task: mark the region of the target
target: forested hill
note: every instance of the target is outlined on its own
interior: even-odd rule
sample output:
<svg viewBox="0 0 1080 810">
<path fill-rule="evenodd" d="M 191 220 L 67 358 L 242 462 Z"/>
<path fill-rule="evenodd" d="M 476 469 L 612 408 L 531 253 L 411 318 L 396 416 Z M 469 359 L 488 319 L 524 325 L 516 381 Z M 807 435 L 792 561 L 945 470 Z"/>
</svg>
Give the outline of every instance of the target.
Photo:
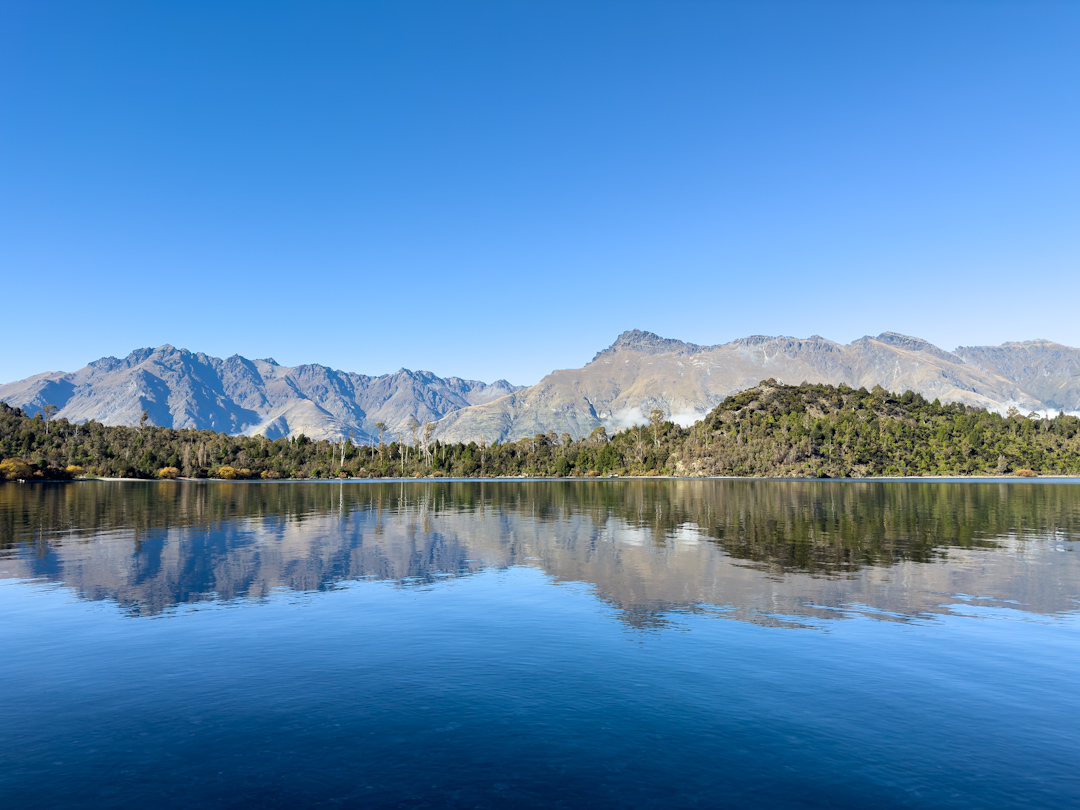
<svg viewBox="0 0 1080 810">
<path fill-rule="evenodd" d="M 1080 418 L 1063 415 L 1050 419 L 1025 416 L 1012 410 L 1008 416 L 957 404 L 929 402 L 918 394 L 817 385 L 788 386 L 768 381 L 726 399 L 701 421 L 684 429 L 653 410 L 650 423 L 608 435 L 602 426 L 581 440 L 549 432 L 506 443 L 441 443 L 419 429 L 404 441 L 356 446 L 348 441 L 311 441 L 304 437 L 271 439 L 141 425 L 108 427 L 92 421 L 81 425 L 24 413 L 0 402 L 0 473 L 9 479 L 58 478 L 86 475 L 149 478 L 193 477 L 250 478 L 446 477 L 648 475 L 792 477 L 848 477 L 921 475 L 1080 474 Z"/>
<path fill-rule="evenodd" d="M 1044 474 L 1080 474 L 1080 418 L 1061 414 L 1051 419 L 1023 415 L 1012 408 L 1007 416 L 954 403 L 931 402 L 910 391 L 898 396 L 876 387 L 871 391 L 823 385 L 784 386 L 770 381 L 726 399 L 699 424 L 691 427 L 673 450 L 672 468 L 684 475 L 713 475 L 847 477 L 910 475 L 985 475 L 1030 470 Z"/>
</svg>

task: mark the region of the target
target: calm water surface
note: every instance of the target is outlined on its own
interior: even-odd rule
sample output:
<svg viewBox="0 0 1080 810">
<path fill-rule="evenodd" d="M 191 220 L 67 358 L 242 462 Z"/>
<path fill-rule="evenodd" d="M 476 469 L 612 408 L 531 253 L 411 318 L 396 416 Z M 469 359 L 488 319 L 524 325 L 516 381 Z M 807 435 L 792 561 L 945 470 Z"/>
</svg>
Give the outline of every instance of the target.
<svg viewBox="0 0 1080 810">
<path fill-rule="evenodd" d="M 82 483 L 67 485 L 0 485 L 0 807 L 177 808 L 320 807 L 1077 808 L 1080 793 L 1080 483 L 596 481 L 590 482 L 316 483 Z"/>
</svg>

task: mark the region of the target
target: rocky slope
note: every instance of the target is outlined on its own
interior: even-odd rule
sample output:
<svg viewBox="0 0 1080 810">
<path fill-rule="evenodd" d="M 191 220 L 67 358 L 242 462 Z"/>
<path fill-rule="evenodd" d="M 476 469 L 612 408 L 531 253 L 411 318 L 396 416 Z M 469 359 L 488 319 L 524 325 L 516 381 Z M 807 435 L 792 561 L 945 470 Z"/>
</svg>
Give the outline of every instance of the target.
<svg viewBox="0 0 1080 810">
<path fill-rule="evenodd" d="M 271 359 L 254 361 L 238 356 L 222 359 L 168 346 L 136 350 L 123 359 L 103 358 L 74 373 L 51 373 L 0 386 L 0 399 L 32 413 L 51 403 L 60 408 L 56 416 L 79 422 L 94 419 L 108 425 L 137 424 L 145 409 L 152 424 L 178 428 L 210 429 L 231 433 L 262 434 L 272 438 L 303 433 L 312 438 L 335 438 L 351 431 L 359 442 L 377 435 L 376 422 L 384 422 L 391 431 L 403 430 L 412 416 L 422 422 L 438 420 L 453 410 L 489 402 L 517 390 L 504 380 L 492 384 L 405 370 L 379 377 L 343 372 L 319 365 L 281 366 Z"/>
<path fill-rule="evenodd" d="M 1014 406 L 1024 412 L 1037 411 L 1080 410 L 1080 351 L 1045 341 L 1006 344 L 1001 347 L 975 347 L 949 353 L 921 339 L 888 332 L 842 345 L 818 336 L 807 338 L 753 336 L 717 346 L 698 346 L 635 330 L 623 334 L 582 369 L 555 371 L 536 384 L 493 402 L 451 413 L 439 422 L 437 436 L 448 441 L 514 439 L 550 431 L 582 436 L 601 424 L 610 429 L 645 422 L 654 407 L 684 426 L 699 419 L 725 397 L 770 378 L 793 384 L 808 382 L 871 388 L 877 384 L 891 391 L 915 390 L 925 396 L 1002 411 Z"/>
<path fill-rule="evenodd" d="M 953 353 L 969 364 L 1015 381 L 1028 393 L 1046 404 L 1050 410 L 1080 411 L 1080 350 L 1044 340 L 1006 343 L 997 347 L 960 347 Z"/>
</svg>

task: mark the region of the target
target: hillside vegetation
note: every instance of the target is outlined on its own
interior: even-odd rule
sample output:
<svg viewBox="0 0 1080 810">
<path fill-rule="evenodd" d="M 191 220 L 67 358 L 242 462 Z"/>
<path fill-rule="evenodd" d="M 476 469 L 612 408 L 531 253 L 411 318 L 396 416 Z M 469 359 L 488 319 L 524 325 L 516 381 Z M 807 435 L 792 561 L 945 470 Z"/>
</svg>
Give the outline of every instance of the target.
<svg viewBox="0 0 1080 810">
<path fill-rule="evenodd" d="M 586 439 L 548 433 L 503 443 L 442 443 L 425 434 L 415 419 L 413 429 L 389 435 L 392 440 L 356 446 L 350 441 L 311 441 L 305 437 L 271 439 L 151 426 L 107 427 L 92 421 L 79 425 L 25 413 L 0 402 L 0 473 L 8 478 L 60 478 L 87 475 L 111 477 L 326 478 L 550 476 L 645 475 L 794 477 L 848 477 L 922 475 L 1080 474 L 1080 419 L 1062 414 L 1052 419 L 1025 416 L 1013 410 L 1006 416 L 962 405 L 931 402 L 910 391 L 902 395 L 825 385 L 784 386 L 770 380 L 726 399 L 703 420 L 687 428 L 679 427 L 654 410 L 650 423 L 610 435 L 600 426 Z"/>
</svg>

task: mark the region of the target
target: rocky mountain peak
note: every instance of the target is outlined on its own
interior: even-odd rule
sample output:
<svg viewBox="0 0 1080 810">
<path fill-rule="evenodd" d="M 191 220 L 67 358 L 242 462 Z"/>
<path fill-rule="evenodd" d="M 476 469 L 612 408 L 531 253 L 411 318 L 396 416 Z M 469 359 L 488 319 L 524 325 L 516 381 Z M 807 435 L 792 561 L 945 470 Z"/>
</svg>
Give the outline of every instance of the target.
<svg viewBox="0 0 1080 810">
<path fill-rule="evenodd" d="M 166 345 L 136 349 L 123 358 L 103 358 L 72 374 L 58 373 L 44 380 L 29 379 L 0 385 L 0 399 L 18 407 L 41 408 L 48 403 L 59 407 L 57 417 L 77 422 L 93 419 L 106 424 L 136 424 L 146 410 L 155 425 L 264 435 L 269 438 L 303 433 L 310 438 L 337 438 L 351 432 L 361 440 L 370 436 L 380 420 L 395 429 L 416 419 L 435 422 L 451 412 L 494 400 L 518 389 L 502 381 L 492 385 L 472 380 L 445 380 L 429 372 L 404 369 L 378 378 L 348 373 L 317 364 L 282 368 L 274 360 L 252 361 L 238 354 L 223 359 Z"/>
<path fill-rule="evenodd" d="M 933 344 L 923 339 L 893 332 L 884 332 L 874 338 L 864 338 L 863 340 L 873 340 L 901 350 L 920 352 L 932 355 L 940 359 L 956 362 L 961 361 L 958 357 L 941 349 Z"/>
<path fill-rule="evenodd" d="M 129 366 L 134 366 L 140 364 L 154 355 L 155 351 L 154 348 L 146 347 L 138 349 L 132 351 L 124 360 Z"/>
<path fill-rule="evenodd" d="M 704 348 L 697 345 L 673 339 L 664 338 L 648 331 L 634 329 L 626 331 L 619 335 L 609 347 L 597 353 L 591 362 L 594 362 L 602 357 L 614 354 L 621 351 L 632 351 L 644 354 L 662 354 L 680 352 L 692 352 Z"/>
</svg>

